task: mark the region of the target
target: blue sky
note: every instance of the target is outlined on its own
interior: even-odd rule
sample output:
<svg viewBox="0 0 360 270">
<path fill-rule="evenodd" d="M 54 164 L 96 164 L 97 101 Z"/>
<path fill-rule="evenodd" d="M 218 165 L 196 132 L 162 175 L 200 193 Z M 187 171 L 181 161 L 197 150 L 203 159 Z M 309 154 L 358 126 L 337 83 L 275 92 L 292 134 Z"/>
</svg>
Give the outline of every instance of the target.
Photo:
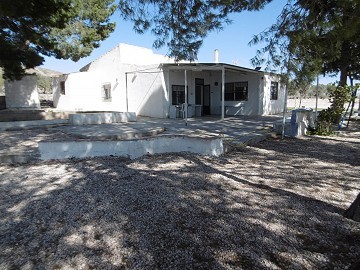
<svg viewBox="0 0 360 270">
<path fill-rule="evenodd" d="M 287 0 L 276 0 L 266 6 L 263 10 L 256 12 L 242 12 L 231 16 L 233 23 L 226 26 L 222 31 L 216 32 L 211 32 L 205 39 L 198 55 L 198 62 L 214 62 L 214 49 L 219 49 L 219 61 L 224 63 L 235 64 L 242 66 L 251 68 L 250 59 L 255 56 L 257 49 L 261 48 L 263 44 L 250 47 L 248 44 L 254 35 L 259 33 L 274 23 L 282 8 L 285 4 Z M 53 58 L 45 57 L 45 61 L 43 67 L 66 73 L 75 72 L 90 62 L 96 59 L 113 48 L 119 43 L 125 43 L 142 47 L 151 48 L 155 38 L 150 31 L 142 35 L 137 34 L 133 31 L 131 23 L 122 21 L 116 12 L 112 18 L 116 23 L 116 30 L 112 33 L 110 37 L 101 43 L 100 47 L 94 50 L 89 57 L 84 58 L 76 62 L 69 60 L 60 60 Z M 326 83 L 335 82 L 337 78 L 320 77 L 320 83 Z M 168 50 L 165 47 L 158 50 L 153 49 L 155 53 L 167 54 Z"/>
</svg>

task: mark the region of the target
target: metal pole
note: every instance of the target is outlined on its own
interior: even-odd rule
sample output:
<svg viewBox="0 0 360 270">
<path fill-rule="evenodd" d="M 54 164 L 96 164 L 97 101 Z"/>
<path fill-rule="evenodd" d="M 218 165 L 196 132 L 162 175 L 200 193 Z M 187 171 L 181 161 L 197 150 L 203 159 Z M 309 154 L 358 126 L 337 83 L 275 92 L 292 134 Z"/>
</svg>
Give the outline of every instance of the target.
<svg viewBox="0 0 360 270">
<path fill-rule="evenodd" d="M 127 73 L 125 73 L 126 80 L 125 78 L 126 86 L 126 112 L 128 112 L 128 84 L 127 77 Z"/>
<path fill-rule="evenodd" d="M 288 88 L 288 80 L 286 83 L 285 93 L 284 102 L 283 114 L 282 125 L 282 139 L 284 139 L 285 135 L 285 127 L 286 121 L 287 105 Z"/>
<path fill-rule="evenodd" d="M 319 87 L 319 74 L 317 77 L 316 92 L 316 97 L 315 112 L 315 128 L 317 128 L 317 118 L 318 112 L 317 114 L 318 108 L 318 103 Z"/>
<path fill-rule="evenodd" d="M 222 67 L 222 78 L 221 99 L 221 120 L 224 120 L 224 101 L 225 85 L 225 69 L 226 68 Z"/>
<path fill-rule="evenodd" d="M 185 68 L 184 72 L 185 80 L 185 124 L 187 127 L 187 114 L 188 110 L 187 95 L 188 94 L 187 91 L 187 71 Z"/>
<path fill-rule="evenodd" d="M 289 83 L 290 79 L 290 53 L 289 55 L 287 65 L 287 72 L 286 85 L 285 92 L 284 103 L 282 125 L 282 139 L 284 139 L 285 135 L 285 128 L 286 120 L 287 106 L 288 88 Z"/>
</svg>

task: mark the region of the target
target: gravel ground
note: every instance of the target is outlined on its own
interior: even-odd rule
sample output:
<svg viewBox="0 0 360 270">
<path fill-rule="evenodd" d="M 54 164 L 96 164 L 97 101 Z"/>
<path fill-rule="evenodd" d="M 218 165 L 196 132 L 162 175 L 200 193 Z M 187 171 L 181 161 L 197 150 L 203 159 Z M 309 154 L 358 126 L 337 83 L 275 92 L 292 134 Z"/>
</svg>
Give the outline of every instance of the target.
<svg viewBox="0 0 360 270">
<path fill-rule="evenodd" d="M 359 175 L 360 167 L 360 134 L 358 125 L 355 129 L 330 138 L 313 137 L 304 139 L 268 140 L 251 147 L 244 147 L 222 157 L 206 157 L 188 154 L 172 154 L 148 156 L 134 160 L 121 159 L 116 157 L 31 163 L 20 165 L 0 165 L 0 269 L 346 269 L 360 257 L 360 223 L 345 218 L 341 215 L 354 199 L 360 189 Z"/>
</svg>

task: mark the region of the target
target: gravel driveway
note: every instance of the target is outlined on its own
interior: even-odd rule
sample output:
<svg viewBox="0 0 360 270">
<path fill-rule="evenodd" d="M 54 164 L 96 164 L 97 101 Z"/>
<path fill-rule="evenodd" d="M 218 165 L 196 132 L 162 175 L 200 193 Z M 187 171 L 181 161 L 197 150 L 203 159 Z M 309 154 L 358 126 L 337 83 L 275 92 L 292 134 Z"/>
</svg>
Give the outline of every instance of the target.
<svg viewBox="0 0 360 270">
<path fill-rule="evenodd" d="M 341 137 L 269 140 L 252 147 L 247 147 L 218 158 L 184 154 L 172 154 L 148 156 L 135 160 L 129 160 L 111 157 L 93 159 L 43 162 L 20 165 L 0 165 L 0 269 L 346 269 L 360 257 L 360 223 L 345 218 L 341 215 L 359 193 L 360 149 L 360 132 L 356 132 L 346 133 Z"/>
</svg>

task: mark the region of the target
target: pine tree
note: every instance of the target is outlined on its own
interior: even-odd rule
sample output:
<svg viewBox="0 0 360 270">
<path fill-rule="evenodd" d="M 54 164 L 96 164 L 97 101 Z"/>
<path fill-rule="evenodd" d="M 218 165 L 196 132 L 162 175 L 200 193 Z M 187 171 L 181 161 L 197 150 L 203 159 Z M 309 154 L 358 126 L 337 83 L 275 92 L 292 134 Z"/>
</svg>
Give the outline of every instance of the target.
<svg viewBox="0 0 360 270">
<path fill-rule="evenodd" d="M 109 22 L 109 18 L 115 10 L 112 0 L 91 0 L 87 1 L 79 0 L 6 0 L 0 0 L 0 65 L 4 70 L 3 77 L 9 79 L 19 79 L 24 75 L 25 69 L 34 67 L 42 64 L 44 59 L 43 55 L 66 59 L 70 58 L 75 61 L 82 57 L 89 55 L 93 48 L 99 47 L 99 42 L 109 36 L 110 32 L 114 29 L 115 25 Z"/>
</svg>

